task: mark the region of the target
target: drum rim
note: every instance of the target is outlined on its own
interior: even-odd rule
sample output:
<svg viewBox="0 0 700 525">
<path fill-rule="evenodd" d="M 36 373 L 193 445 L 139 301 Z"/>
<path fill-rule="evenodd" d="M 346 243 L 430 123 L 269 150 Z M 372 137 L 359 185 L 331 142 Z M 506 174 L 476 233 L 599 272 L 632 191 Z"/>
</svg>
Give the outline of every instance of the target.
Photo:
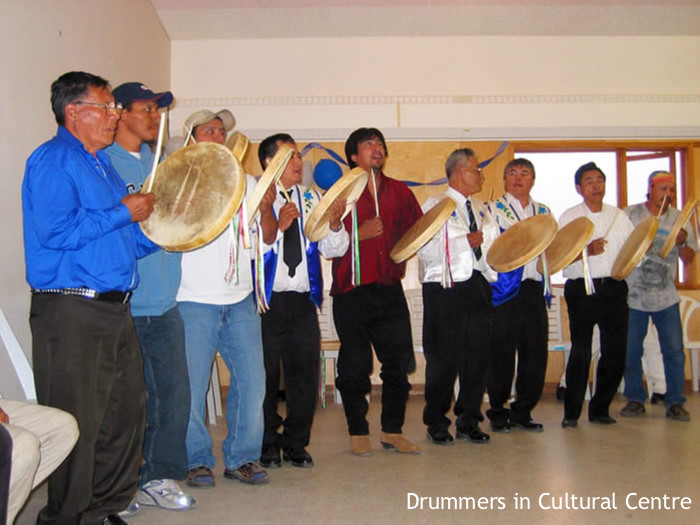
<svg viewBox="0 0 700 525">
<path fill-rule="evenodd" d="M 656 217 L 651 215 L 639 223 L 628 237 L 618 253 L 613 264 L 611 271 L 611 278 L 618 280 L 624 280 L 634 269 L 647 251 L 653 241 L 659 226 L 659 222 Z M 624 260 L 620 257 L 625 253 L 628 246 L 635 246 L 631 256 Z M 635 234 L 644 227 L 647 228 L 644 238 L 640 241 Z"/>
<path fill-rule="evenodd" d="M 347 190 L 353 200 L 348 201 L 346 208 L 341 220 L 350 212 L 352 202 L 358 201 L 366 186 L 369 176 L 365 170 L 357 166 L 344 174 L 328 189 L 305 222 L 304 231 L 305 236 L 312 242 L 316 242 L 325 237 L 329 228 L 329 222 L 325 221 L 321 222 L 324 217 L 335 200 Z"/>
<path fill-rule="evenodd" d="M 698 200 L 696 198 L 692 198 L 687 201 L 678 218 L 672 227 L 661 249 L 659 254 L 661 258 L 667 258 L 675 244 L 675 239 L 685 224 L 689 219 L 698 204 Z"/>
<path fill-rule="evenodd" d="M 234 131 L 228 138 L 225 145 L 229 148 L 242 164 L 243 162 L 249 146 L 249 140 L 247 136 L 239 131 Z"/>
<path fill-rule="evenodd" d="M 249 218 L 247 227 L 251 227 L 256 217 L 265 194 L 268 190 L 270 186 L 277 184 L 284 172 L 295 150 L 287 144 L 282 143 L 260 178 L 252 193 L 246 200 L 247 210 Z"/>
<path fill-rule="evenodd" d="M 409 259 L 417 252 L 436 234 L 449 218 L 456 209 L 456 203 L 448 196 L 443 197 L 408 229 L 395 245 L 390 254 L 395 263 L 400 263 Z M 410 238 L 414 239 L 405 246 L 401 246 L 403 241 Z"/>
</svg>

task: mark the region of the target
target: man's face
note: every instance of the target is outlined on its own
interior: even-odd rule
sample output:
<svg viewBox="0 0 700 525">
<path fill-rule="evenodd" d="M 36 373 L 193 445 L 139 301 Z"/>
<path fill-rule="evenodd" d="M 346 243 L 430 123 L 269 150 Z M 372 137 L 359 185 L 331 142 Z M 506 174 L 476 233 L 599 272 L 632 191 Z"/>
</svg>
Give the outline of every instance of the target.
<svg viewBox="0 0 700 525">
<path fill-rule="evenodd" d="M 480 192 L 483 186 L 484 179 L 477 157 L 468 157 L 467 161 L 457 166 L 458 173 L 452 175 L 460 177 L 464 189 L 468 195 Z"/>
<path fill-rule="evenodd" d="M 591 170 L 583 173 L 580 182 L 580 184 L 576 185 L 577 192 L 583 197 L 586 204 L 601 204 L 605 195 L 605 180 L 602 174 L 597 170 Z"/>
<path fill-rule="evenodd" d="M 160 118 L 157 102 L 153 101 L 133 101 L 131 110 L 123 112 L 119 125 L 120 129 L 125 126 L 130 133 L 139 138 L 143 142 L 151 142 L 157 139 L 158 135 Z"/>
<path fill-rule="evenodd" d="M 383 144 L 379 137 L 374 137 L 358 143 L 358 153 L 351 156 L 351 159 L 361 168 L 369 173 L 370 169 L 379 170 L 383 168 L 386 155 L 386 152 Z"/>
<path fill-rule="evenodd" d="M 298 150 L 296 144 L 288 142 L 278 141 L 276 143 L 279 149 L 283 144 L 292 148 L 294 152 L 287 165 L 280 179 L 283 186 L 286 188 L 290 187 L 301 182 L 302 178 L 302 166 L 303 164 L 300 152 Z M 273 159 L 267 159 L 268 164 Z"/>
<path fill-rule="evenodd" d="M 219 118 L 215 118 L 208 122 L 197 126 L 194 135 L 195 142 L 211 142 L 223 145 L 225 143 L 226 135 L 226 131 L 222 122 Z"/>
<path fill-rule="evenodd" d="M 676 183 L 673 181 L 664 181 L 655 183 L 649 188 L 649 202 L 653 204 L 657 209 L 661 209 L 663 203 L 662 214 L 671 205 L 675 205 L 676 201 Z"/>
<path fill-rule="evenodd" d="M 93 152 L 105 148 L 113 142 L 120 114 L 116 111 L 105 111 L 105 107 L 96 106 L 90 104 L 114 104 L 114 99 L 109 90 L 105 88 L 89 86 L 87 92 L 79 100 L 82 104 L 68 104 L 66 108 L 75 135 L 83 144 L 88 151 Z"/>
<path fill-rule="evenodd" d="M 514 197 L 518 199 L 529 199 L 530 192 L 535 182 L 534 174 L 531 169 L 526 166 L 520 165 L 514 165 L 508 169 L 505 175 L 504 182 L 506 192 L 510 193 Z"/>
</svg>

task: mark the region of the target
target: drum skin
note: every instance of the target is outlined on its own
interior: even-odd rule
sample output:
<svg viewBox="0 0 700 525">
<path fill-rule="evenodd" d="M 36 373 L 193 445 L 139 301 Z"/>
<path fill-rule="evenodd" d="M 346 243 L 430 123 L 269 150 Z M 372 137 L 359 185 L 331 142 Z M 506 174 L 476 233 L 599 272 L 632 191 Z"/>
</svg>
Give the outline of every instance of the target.
<svg viewBox="0 0 700 525">
<path fill-rule="evenodd" d="M 245 174 L 239 160 L 224 146 L 213 143 L 198 143 L 178 150 L 163 161 L 157 168 L 152 190 L 156 197 L 153 213 L 140 225 L 145 235 L 155 243 L 170 251 L 188 251 L 208 243 L 220 234 L 238 210 L 245 194 L 246 183 Z M 148 180 L 143 187 L 148 187 Z"/>
<path fill-rule="evenodd" d="M 541 254 L 549 245 L 555 237 L 558 229 L 556 220 L 550 214 L 541 214 L 525 219 L 510 227 L 495 240 L 488 252 L 487 259 L 488 264 L 496 271 L 500 273 L 509 272 L 526 264 Z"/>
</svg>

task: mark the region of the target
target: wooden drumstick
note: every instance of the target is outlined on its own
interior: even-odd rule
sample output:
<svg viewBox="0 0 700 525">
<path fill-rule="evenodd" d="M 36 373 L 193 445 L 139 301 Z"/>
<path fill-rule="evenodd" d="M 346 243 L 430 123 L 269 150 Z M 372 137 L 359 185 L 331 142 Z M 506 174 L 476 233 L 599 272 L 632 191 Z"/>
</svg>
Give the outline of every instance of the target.
<svg viewBox="0 0 700 525">
<path fill-rule="evenodd" d="M 289 195 L 287 190 L 283 187 L 282 188 L 282 192 L 287 201 L 287 203 L 291 203 L 292 202 Z"/>
<path fill-rule="evenodd" d="M 373 168 L 370 168 L 371 174 L 372 182 L 374 193 L 376 216 L 379 217 L 379 212 L 378 197 L 376 183 Z"/>
<path fill-rule="evenodd" d="M 190 139 L 192 135 L 192 130 L 193 132 L 194 125 L 191 125 L 189 128 L 183 144 L 185 146 L 187 146 Z M 193 138 L 192 137 L 193 142 L 195 142 L 197 141 Z"/>
<path fill-rule="evenodd" d="M 167 119 L 167 115 L 164 111 L 161 116 L 158 135 L 157 145 L 155 150 L 155 154 L 152 168 L 146 193 L 151 193 L 157 171 L 157 168 L 159 161 L 161 155 L 164 135 L 165 125 Z"/>
<path fill-rule="evenodd" d="M 669 195 L 665 194 L 663 199 L 659 210 L 656 218 L 659 219 L 663 211 L 664 206 Z"/>
<path fill-rule="evenodd" d="M 613 220 L 607 230 L 603 236 L 603 238 L 607 238 L 607 237 L 615 223 L 617 219 L 619 214 L 621 213 L 618 208 L 618 211 L 617 209 L 616 213 Z"/>
</svg>

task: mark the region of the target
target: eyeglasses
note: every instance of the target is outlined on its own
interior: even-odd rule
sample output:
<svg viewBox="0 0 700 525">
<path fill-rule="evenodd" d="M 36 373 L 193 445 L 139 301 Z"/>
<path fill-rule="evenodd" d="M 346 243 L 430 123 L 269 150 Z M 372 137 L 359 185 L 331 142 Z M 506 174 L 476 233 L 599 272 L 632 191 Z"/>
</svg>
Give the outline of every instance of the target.
<svg viewBox="0 0 700 525">
<path fill-rule="evenodd" d="M 120 117 L 123 111 L 123 107 L 121 103 L 100 103 L 84 101 L 77 101 L 72 104 L 79 105 L 84 105 L 102 108 L 105 114 L 105 115 L 109 116 L 110 113 L 115 113 Z"/>
</svg>

